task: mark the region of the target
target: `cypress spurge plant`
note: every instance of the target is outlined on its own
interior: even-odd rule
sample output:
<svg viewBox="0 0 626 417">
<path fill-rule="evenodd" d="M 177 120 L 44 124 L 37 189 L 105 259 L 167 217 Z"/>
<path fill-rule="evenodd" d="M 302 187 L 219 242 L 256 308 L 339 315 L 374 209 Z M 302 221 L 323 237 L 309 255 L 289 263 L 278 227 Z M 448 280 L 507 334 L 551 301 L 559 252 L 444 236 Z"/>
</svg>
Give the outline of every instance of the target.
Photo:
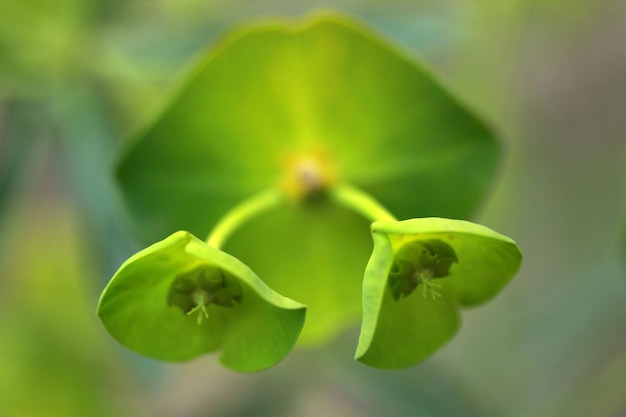
<svg viewBox="0 0 626 417">
<path fill-rule="evenodd" d="M 498 145 L 491 130 L 444 89 L 426 68 L 356 22 L 338 15 L 318 15 L 301 22 L 275 20 L 235 30 L 201 60 L 154 122 L 139 133 L 122 158 L 116 174 L 130 213 L 149 242 L 174 234 L 131 257 L 116 273 L 102 295 L 97 313 L 112 336 L 134 351 L 159 359 L 179 362 L 219 349 L 221 361 L 233 370 L 248 371 L 265 368 L 281 360 L 295 344 L 319 345 L 363 318 L 356 358 L 373 367 L 396 368 L 411 366 L 431 354 L 452 337 L 459 325 L 459 308 L 484 303 L 498 292 L 518 270 L 522 256 L 511 239 L 470 222 L 443 218 L 467 219 L 484 194 L 496 167 Z"/>
</svg>

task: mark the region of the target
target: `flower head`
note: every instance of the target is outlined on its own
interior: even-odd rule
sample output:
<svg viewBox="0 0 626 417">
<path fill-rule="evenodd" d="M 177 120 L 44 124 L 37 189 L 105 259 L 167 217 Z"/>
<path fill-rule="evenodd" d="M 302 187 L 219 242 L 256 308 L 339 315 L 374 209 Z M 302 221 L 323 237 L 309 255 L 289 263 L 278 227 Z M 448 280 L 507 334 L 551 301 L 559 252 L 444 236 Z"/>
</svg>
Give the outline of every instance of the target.
<svg viewBox="0 0 626 417">
<path fill-rule="evenodd" d="M 121 266 L 102 294 L 98 308 L 98 314 L 109 333 L 123 345 L 146 356 L 167 361 L 183 361 L 221 349 L 220 359 L 224 365 L 239 371 L 251 371 L 266 368 L 280 361 L 292 348 L 304 323 L 305 306 L 286 298 L 271 290 L 246 266 L 234 257 L 211 247 L 187 232 L 180 231 L 136 254 Z"/>
</svg>

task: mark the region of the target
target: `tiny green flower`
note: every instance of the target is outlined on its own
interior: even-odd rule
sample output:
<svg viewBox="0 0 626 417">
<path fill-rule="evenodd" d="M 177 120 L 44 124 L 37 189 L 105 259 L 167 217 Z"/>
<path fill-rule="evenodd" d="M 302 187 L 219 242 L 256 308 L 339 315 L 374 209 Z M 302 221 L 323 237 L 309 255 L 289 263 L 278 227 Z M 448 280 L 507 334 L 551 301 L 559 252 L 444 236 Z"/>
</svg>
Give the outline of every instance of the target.
<svg viewBox="0 0 626 417">
<path fill-rule="evenodd" d="M 450 339 L 459 327 L 458 307 L 483 303 L 497 294 L 518 270 L 521 262 L 521 253 L 512 240 L 485 227 L 465 221 L 436 218 L 424 218 L 401 221 L 384 221 L 374 222 L 371 227 L 374 241 L 374 249 L 366 269 L 363 285 L 363 319 L 356 357 L 359 361 L 374 367 L 393 369 L 408 367 L 426 358 Z M 413 290 L 422 286 L 421 294 Z"/>
<path fill-rule="evenodd" d="M 242 291 L 241 287 L 236 278 L 231 277 L 220 268 L 213 266 L 205 266 L 188 273 L 177 276 L 171 286 L 168 295 L 168 305 L 175 305 L 188 315 L 192 315 L 197 313 L 197 321 L 199 325 L 202 323 L 203 318 L 209 318 L 207 307 L 212 304 L 224 307 L 233 307 L 237 305 L 241 302 Z"/>
<path fill-rule="evenodd" d="M 395 300 L 408 295 L 419 285 L 422 285 L 424 298 L 429 293 L 434 299 L 442 296 L 434 289 L 442 286 L 432 282 L 433 279 L 447 277 L 452 263 L 458 261 L 456 254 L 450 245 L 439 239 L 431 239 L 426 241 L 417 240 L 404 244 L 395 257 L 393 268 L 389 275 L 389 287 Z"/>
<path fill-rule="evenodd" d="M 129 349 L 152 358 L 168 361 L 185 361 L 221 349 L 220 361 L 229 368 L 240 371 L 253 371 L 266 368 L 280 361 L 293 347 L 304 323 L 305 306 L 282 296 L 270 289 L 246 266 L 235 258 L 206 244 L 186 231 L 180 231 L 136 254 L 123 264 L 108 284 L 101 297 L 98 308 L 98 314 L 105 327 L 114 338 Z"/>
</svg>

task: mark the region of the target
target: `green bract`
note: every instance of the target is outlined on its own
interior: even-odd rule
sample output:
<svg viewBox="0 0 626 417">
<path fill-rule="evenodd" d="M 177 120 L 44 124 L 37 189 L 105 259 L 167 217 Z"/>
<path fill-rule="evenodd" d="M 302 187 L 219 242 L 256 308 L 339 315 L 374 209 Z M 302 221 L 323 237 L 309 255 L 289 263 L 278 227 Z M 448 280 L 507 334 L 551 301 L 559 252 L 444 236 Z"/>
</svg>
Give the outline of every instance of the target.
<svg viewBox="0 0 626 417">
<path fill-rule="evenodd" d="M 300 340 L 305 343 L 322 343 L 347 326 L 357 323 L 362 307 L 360 292 L 362 275 L 371 247 L 367 220 L 327 199 L 324 191 L 340 182 L 354 185 L 371 195 L 400 218 L 435 215 L 459 218 L 468 217 L 484 194 L 495 167 L 499 148 L 490 129 L 445 90 L 427 69 L 366 28 L 343 16 L 319 15 L 304 21 L 278 20 L 250 26 L 234 31 L 202 58 L 171 100 L 155 120 L 138 134 L 119 164 L 118 179 L 130 212 L 150 242 L 181 228 L 204 237 L 222 216 L 245 199 L 269 187 L 281 188 L 287 197 L 283 203 L 259 215 L 229 237 L 223 248 L 257 271 L 272 289 L 308 305 L 308 319 Z"/>
<path fill-rule="evenodd" d="M 371 228 L 374 241 L 374 249 L 366 270 L 363 285 L 363 319 L 356 357 L 359 361 L 374 367 L 393 369 L 410 366 L 430 355 L 453 336 L 459 324 L 458 306 L 470 306 L 485 302 L 499 292 L 518 270 L 521 262 L 521 253 L 512 240 L 485 227 L 464 221 L 435 218 L 423 218 L 396 222 L 374 222 Z"/>
<path fill-rule="evenodd" d="M 102 294 L 98 308 L 98 314 L 109 333 L 123 345 L 146 356 L 167 361 L 185 361 L 205 353 L 221 350 L 220 361 L 229 368 L 240 371 L 253 371 L 269 367 L 281 360 L 293 347 L 304 323 L 305 307 L 272 291 L 247 267 L 231 256 L 207 245 L 189 233 L 180 231 L 136 254 L 121 266 Z"/>
</svg>

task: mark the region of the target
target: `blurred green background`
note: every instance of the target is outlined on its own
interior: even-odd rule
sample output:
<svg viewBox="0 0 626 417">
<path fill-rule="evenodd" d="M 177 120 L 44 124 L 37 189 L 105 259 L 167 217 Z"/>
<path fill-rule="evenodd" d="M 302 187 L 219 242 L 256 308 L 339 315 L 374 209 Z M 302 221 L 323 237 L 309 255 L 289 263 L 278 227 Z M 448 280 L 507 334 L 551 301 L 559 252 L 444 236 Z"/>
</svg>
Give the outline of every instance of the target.
<svg viewBox="0 0 626 417">
<path fill-rule="evenodd" d="M 338 1 L 332 7 L 356 16 L 428 62 L 451 88 L 502 131 L 505 152 L 496 186 L 475 220 L 516 239 L 525 256 L 521 272 L 497 299 L 477 309 L 465 311 L 461 332 L 437 354 L 415 368 L 394 372 L 370 369 L 352 360 L 358 329 L 351 329 L 330 345 L 314 350 L 296 351 L 274 369 L 245 376 L 222 369 L 211 356 L 182 365 L 164 365 L 129 353 L 106 334 L 94 314 L 99 293 L 123 259 L 142 247 L 125 216 L 112 180 L 112 165 L 126 137 L 162 100 L 192 60 L 233 24 L 268 15 L 298 15 L 331 2 L 171 0 L 0 0 L 0 417 L 66 416 L 401 416 L 626 416 L 626 27 L 626 4 L 621 0 L 388 1 Z"/>
</svg>

